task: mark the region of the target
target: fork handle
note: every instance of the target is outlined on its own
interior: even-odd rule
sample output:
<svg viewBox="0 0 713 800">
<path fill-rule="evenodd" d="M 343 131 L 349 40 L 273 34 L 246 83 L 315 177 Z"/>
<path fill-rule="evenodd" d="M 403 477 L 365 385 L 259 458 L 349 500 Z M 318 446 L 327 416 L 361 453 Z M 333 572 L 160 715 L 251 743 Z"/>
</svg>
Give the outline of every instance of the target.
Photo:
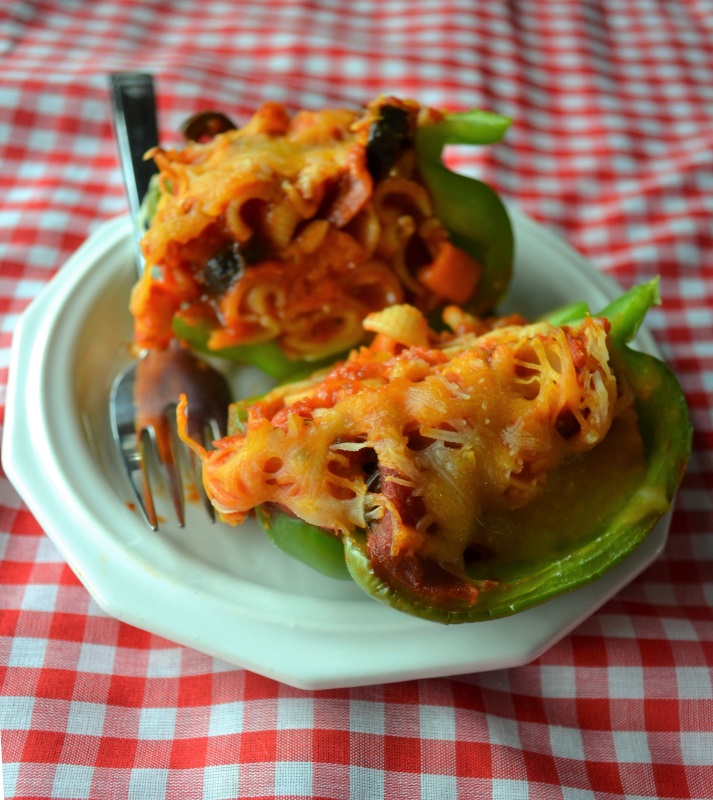
<svg viewBox="0 0 713 800">
<path fill-rule="evenodd" d="M 152 76 L 146 73 L 112 73 L 109 77 L 112 113 L 112 118 L 134 231 L 136 258 L 139 275 L 143 274 L 144 260 L 138 243 L 145 232 L 141 207 L 152 177 L 158 171 L 153 160 L 144 160 L 145 153 L 159 142 L 154 84 Z"/>
</svg>

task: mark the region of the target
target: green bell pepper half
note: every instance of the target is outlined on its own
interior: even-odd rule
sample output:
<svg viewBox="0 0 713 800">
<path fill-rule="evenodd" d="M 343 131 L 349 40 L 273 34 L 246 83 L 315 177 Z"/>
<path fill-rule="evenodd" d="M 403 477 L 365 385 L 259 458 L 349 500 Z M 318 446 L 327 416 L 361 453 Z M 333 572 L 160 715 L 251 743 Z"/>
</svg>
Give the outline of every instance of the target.
<svg viewBox="0 0 713 800">
<path fill-rule="evenodd" d="M 514 251 L 514 238 L 509 215 L 501 199 L 493 188 L 481 181 L 452 171 L 443 164 L 442 157 L 445 145 L 486 145 L 500 141 L 511 124 L 511 118 L 477 109 L 468 112 L 448 114 L 442 121 L 420 127 L 416 135 L 417 163 L 432 197 L 436 215 L 446 228 L 454 244 L 469 254 L 481 265 L 483 272 L 474 298 L 465 306 L 467 310 L 479 315 L 491 312 L 507 290 L 512 274 Z"/>
<path fill-rule="evenodd" d="M 436 609 L 394 590 L 375 575 L 367 555 L 365 534 L 361 531 L 344 538 L 346 562 L 354 580 L 366 593 L 404 612 L 446 624 L 493 619 L 519 612 L 595 580 L 630 554 L 639 545 L 668 510 L 690 455 L 692 431 L 688 410 L 677 379 L 662 361 L 626 346 L 637 331 L 648 308 L 659 302 L 657 280 L 632 289 L 597 314 L 610 320 L 610 350 L 615 373 L 633 389 L 645 462 L 643 472 L 632 480 L 623 469 L 617 474 L 615 441 L 610 452 L 601 445 L 589 454 L 579 457 L 568 465 L 570 497 L 576 497 L 575 488 L 580 484 L 582 501 L 576 511 L 559 508 L 563 536 L 544 526 L 535 533 L 547 545 L 539 552 L 531 547 L 525 558 L 513 557 L 510 563 L 485 562 L 473 564 L 468 571 L 481 593 L 476 605 L 463 609 Z M 526 514 L 539 521 L 549 522 L 542 512 L 543 502 L 536 501 L 519 513 L 526 525 Z M 557 311 L 555 324 L 575 323 L 581 316 L 581 307 L 572 306 L 570 320 L 563 308 Z M 594 458 L 599 460 L 600 470 L 591 470 Z M 567 480 L 560 478 L 559 488 L 567 488 Z"/>
<path fill-rule="evenodd" d="M 480 593 L 476 604 L 463 608 L 437 608 L 390 586 L 374 573 L 367 551 L 367 531 L 357 531 L 340 538 L 279 511 L 258 512 L 258 520 L 274 543 L 294 557 L 332 577 L 345 578 L 348 574 L 367 594 L 403 612 L 445 624 L 488 620 L 519 612 L 591 582 L 628 556 L 646 537 L 669 508 L 684 473 L 691 449 L 692 429 L 685 399 L 675 376 L 661 360 L 628 347 L 649 308 L 659 302 L 657 279 L 635 287 L 597 313 L 610 321 L 610 353 L 615 373 L 628 384 L 634 394 L 639 433 L 644 447 L 644 467 L 637 473 L 628 473 L 626 463 L 620 464 L 619 439 L 607 437 L 596 449 L 575 458 L 552 478 L 554 494 L 545 494 L 518 512 L 508 512 L 515 521 L 513 529 L 502 519 L 491 520 L 509 543 L 500 557 L 472 562 L 466 570 Z M 553 311 L 552 324 L 575 324 L 586 312 L 586 306 L 578 303 Z M 241 430 L 251 400 L 245 400 L 232 410 L 232 429 Z M 553 514 L 548 505 L 560 490 L 566 499 Z"/>
<path fill-rule="evenodd" d="M 343 546 L 339 537 L 280 511 L 273 511 L 260 506 L 256 511 L 257 520 L 270 540 L 282 551 L 306 564 L 313 569 L 329 577 L 342 580 L 350 580 L 351 576 L 346 566 Z"/>
</svg>

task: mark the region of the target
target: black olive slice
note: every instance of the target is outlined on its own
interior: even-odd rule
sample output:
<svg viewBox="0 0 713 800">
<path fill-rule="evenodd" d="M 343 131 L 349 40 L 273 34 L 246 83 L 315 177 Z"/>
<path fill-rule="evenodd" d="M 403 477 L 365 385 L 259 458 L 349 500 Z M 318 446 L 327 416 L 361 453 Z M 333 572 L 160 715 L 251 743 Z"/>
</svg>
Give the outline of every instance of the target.
<svg viewBox="0 0 713 800">
<path fill-rule="evenodd" d="M 200 142 L 205 142 L 211 140 L 217 135 L 235 129 L 236 125 L 226 115 L 221 112 L 215 111 L 203 111 L 192 116 L 184 122 L 181 128 L 181 132 L 187 141 Z"/>
<path fill-rule="evenodd" d="M 245 261 L 241 253 L 238 243 L 233 242 L 208 259 L 203 270 L 203 281 L 209 294 L 216 296 L 224 294 L 237 279 L 243 274 L 245 267 Z"/>
<path fill-rule="evenodd" d="M 409 138 L 409 116 L 407 111 L 399 107 L 390 105 L 384 105 L 379 110 L 379 116 L 371 126 L 367 140 L 366 151 L 367 167 L 374 180 L 379 180 L 387 175 L 396 160 L 402 148 Z"/>
</svg>

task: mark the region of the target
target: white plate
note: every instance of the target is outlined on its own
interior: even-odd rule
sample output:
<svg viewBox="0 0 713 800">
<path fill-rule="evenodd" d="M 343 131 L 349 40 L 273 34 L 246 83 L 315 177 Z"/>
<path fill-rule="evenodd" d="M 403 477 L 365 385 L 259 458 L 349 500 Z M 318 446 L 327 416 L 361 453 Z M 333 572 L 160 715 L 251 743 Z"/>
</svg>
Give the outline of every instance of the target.
<svg viewBox="0 0 713 800">
<path fill-rule="evenodd" d="M 370 599 L 352 584 L 323 577 L 275 549 L 253 522 L 237 528 L 208 523 L 201 507 L 189 503 L 187 528 L 163 521 L 158 533 L 150 532 L 134 510 L 108 427 L 107 395 L 114 376 L 127 360 L 132 323 L 126 307 L 133 278 L 130 225 L 123 217 L 102 226 L 65 265 L 22 316 L 14 338 L 2 456 L 6 473 L 37 519 L 100 606 L 116 618 L 285 683 L 307 689 L 333 688 L 490 670 L 529 663 L 585 619 L 655 559 L 665 544 L 669 521 L 666 517 L 631 556 L 596 582 L 507 619 L 446 627 L 404 615 Z M 512 209 L 517 245 L 515 276 L 507 306 L 532 315 L 578 298 L 597 309 L 619 294 L 621 290 L 550 233 Z M 636 341 L 639 349 L 657 353 L 652 337 L 643 330 Z M 244 385 L 257 379 L 251 370 L 236 370 L 232 379 Z"/>
</svg>

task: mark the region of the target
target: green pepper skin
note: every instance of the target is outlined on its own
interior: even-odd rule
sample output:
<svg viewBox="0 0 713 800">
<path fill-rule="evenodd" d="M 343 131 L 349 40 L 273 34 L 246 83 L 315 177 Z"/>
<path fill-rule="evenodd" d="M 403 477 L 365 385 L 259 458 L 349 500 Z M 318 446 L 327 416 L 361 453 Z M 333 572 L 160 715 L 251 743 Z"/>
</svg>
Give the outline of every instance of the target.
<svg viewBox="0 0 713 800">
<path fill-rule="evenodd" d="M 479 262 L 483 271 L 475 296 L 466 306 L 467 310 L 479 315 L 490 313 L 503 296 L 511 280 L 513 264 L 514 238 L 510 219 L 502 200 L 492 188 L 483 182 L 451 171 L 442 162 L 443 148 L 449 144 L 487 145 L 501 140 L 511 123 L 510 118 L 480 110 L 474 110 L 469 112 L 448 114 L 442 121 L 420 127 L 416 135 L 417 162 L 433 200 L 435 213 L 446 228 L 454 244 L 466 252 Z"/>
<path fill-rule="evenodd" d="M 247 363 L 257 367 L 274 379 L 280 381 L 288 378 L 296 380 L 332 363 L 341 356 L 341 352 L 327 358 L 312 361 L 291 359 L 283 351 L 276 341 L 269 341 L 248 345 L 237 345 L 217 350 L 211 349 L 208 345 L 211 329 L 208 325 L 190 324 L 176 315 L 173 321 L 173 331 L 180 342 L 194 352 L 208 356 L 221 358 L 238 363 Z"/>
<path fill-rule="evenodd" d="M 565 324 L 570 324 L 575 320 L 579 320 L 589 313 L 589 308 L 587 303 L 582 301 L 576 301 L 574 302 L 557 308 L 541 316 L 537 321 L 546 321 L 553 325 L 558 326 Z"/>
<path fill-rule="evenodd" d="M 668 366 L 659 360 L 625 346 L 636 334 L 648 309 L 660 302 L 657 279 L 638 286 L 610 304 L 600 313 L 611 322 L 610 338 L 615 344 L 614 355 L 620 360 L 613 366 L 625 376 L 635 392 L 641 433 L 647 452 L 647 474 L 644 483 L 660 487 L 664 496 L 670 501 L 682 480 L 691 450 L 693 429 L 686 401 L 677 379 Z"/>
<path fill-rule="evenodd" d="M 341 580 L 350 580 L 351 576 L 345 562 L 345 551 L 341 540 L 336 536 L 280 511 L 272 511 L 260 506 L 256 511 L 257 520 L 268 537 L 278 548 L 317 571 L 329 577 Z"/>
<path fill-rule="evenodd" d="M 311 526 L 313 538 L 308 539 L 294 520 L 279 512 L 271 515 L 270 524 L 274 531 L 280 516 L 288 520 L 273 541 L 293 556 L 328 575 L 334 564 L 344 561 L 353 580 L 370 596 L 400 611 L 440 623 L 464 623 L 499 618 L 527 609 L 563 593 L 580 587 L 596 579 L 633 552 L 667 511 L 683 476 L 691 449 L 692 429 L 688 409 L 677 379 L 662 361 L 626 346 L 637 331 L 647 310 L 659 302 L 658 281 L 653 281 L 633 288 L 597 314 L 610 320 L 610 350 L 615 372 L 626 380 L 634 392 L 639 428 L 645 450 L 645 471 L 633 493 L 592 529 L 575 548 L 526 567 L 525 571 L 509 580 L 472 579 L 472 584 L 481 590 L 477 604 L 464 608 L 438 609 L 423 602 L 419 597 L 395 590 L 375 574 L 368 556 L 365 531 L 358 531 L 343 537 L 343 559 L 337 551 L 338 540 L 327 532 Z M 582 317 L 583 305 L 573 304 L 555 312 L 556 324 L 574 323 Z M 322 562 L 324 548 L 329 550 L 326 563 Z M 297 534 L 295 541 L 286 541 L 293 531 Z"/>
</svg>

